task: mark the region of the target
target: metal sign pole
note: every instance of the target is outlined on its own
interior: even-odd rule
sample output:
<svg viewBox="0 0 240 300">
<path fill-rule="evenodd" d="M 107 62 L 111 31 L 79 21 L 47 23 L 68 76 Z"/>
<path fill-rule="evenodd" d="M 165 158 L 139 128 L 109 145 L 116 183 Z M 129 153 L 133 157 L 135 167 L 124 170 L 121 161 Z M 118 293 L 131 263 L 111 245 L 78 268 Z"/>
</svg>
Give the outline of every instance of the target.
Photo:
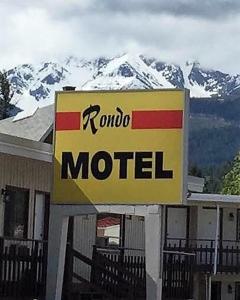
<svg viewBox="0 0 240 300">
<path fill-rule="evenodd" d="M 215 244 L 214 265 L 214 272 L 213 272 L 215 276 L 217 273 L 217 263 L 218 253 L 218 249 L 219 233 L 219 223 L 220 213 L 220 209 L 219 205 L 217 205 L 217 209 L 216 218 L 217 218 L 216 223 L 216 227 Z"/>
</svg>

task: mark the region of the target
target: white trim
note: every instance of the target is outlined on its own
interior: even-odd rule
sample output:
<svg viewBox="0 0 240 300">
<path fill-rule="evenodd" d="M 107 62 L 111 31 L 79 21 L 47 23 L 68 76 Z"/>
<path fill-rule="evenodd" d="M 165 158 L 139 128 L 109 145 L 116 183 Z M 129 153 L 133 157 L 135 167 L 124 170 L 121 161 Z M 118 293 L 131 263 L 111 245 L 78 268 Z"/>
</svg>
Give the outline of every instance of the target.
<svg viewBox="0 0 240 300">
<path fill-rule="evenodd" d="M 189 204 L 193 204 L 195 201 L 196 205 L 198 203 L 206 202 L 214 204 L 216 203 L 231 204 L 239 204 L 240 206 L 240 195 L 230 195 L 212 194 L 203 194 L 193 193 L 188 197 L 187 202 Z"/>
<path fill-rule="evenodd" d="M 203 191 L 205 180 L 204 178 L 197 177 L 188 175 L 188 180 L 187 178 L 188 184 L 188 191 L 195 192 L 199 192 L 197 193 L 203 192 Z"/>
<path fill-rule="evenodd" d="M 44 141 L 48 136 L 52 131 L 53 133 L 53 124 L 51 124 L 42 137 L 41 136 L 40 142 L 44 142 Z"/>
<path fill-rule="evenodd" d="M 218 250 L 219 233 L 220 217 L 220 209 L 219 205 L 217 205 L 217 209 L 216 216 L 217 220 L 216 221 L 216 228 L 215 241 L 214 258 L 214 275 L 218 274 L 217 273 L 217 266 Z"/>
<path fill-rule="evenodd" d="M 47 162 L 51 163 L 53 161 L 52 152 L 52 145 L 44 143 L 34 141 L 26 139 L 8 135 L 4 134 L 0 134 L 0 153 L 1 153 L 18 156 Z"/>
<path fill-rule="evenodd" d="M 182 187 L 182 199 L 180 199 L 182 204 L 186 204 L 186 199 L 188 191 L 188 153 L 189 133 L 189 120 L 190 116 L 189 116 L 190 96 L 190 92 L 188 89 L 184 88 L 184 107 L 183 118 L 182 139 L 182 152 L 183 150 L 182 159 L 182 183 L 181 181 Z"/>
<path fill-rule="evenodd" d="M 191 256 L 196 256 L 196 254 L 194 253 L 187 252 L 177 251 L 173 251 L 163 250 L 163 253 L 176 254 L 184 255 Z"/>
</svg>

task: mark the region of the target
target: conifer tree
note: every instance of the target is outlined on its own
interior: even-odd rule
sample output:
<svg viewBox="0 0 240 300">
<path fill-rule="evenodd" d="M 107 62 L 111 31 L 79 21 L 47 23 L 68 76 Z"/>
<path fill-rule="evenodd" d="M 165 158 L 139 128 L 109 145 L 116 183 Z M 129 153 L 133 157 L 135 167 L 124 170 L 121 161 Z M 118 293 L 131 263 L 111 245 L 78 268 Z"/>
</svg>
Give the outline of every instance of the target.
<svg viewBox="0 0 240 300">
<path fill-rule="evenodd" d="M 0 119 L 4 119 L 8 117 L 8 113 L 10 106 L 11 108 L 10 102 L 12 98 L 13 94 L 11 90 L 11 87 L 7 77 L 7 72 L 3 71 L 1 72 L 0 70 Z"/>
<path fill-rule="evenodd" d="M 240 195 L 240 151 L 235 158 L 233 162 L 231 170 L 224 176 L 223 183 L 222 193 L 224 194 L 239 195 Z"/>
</svg>

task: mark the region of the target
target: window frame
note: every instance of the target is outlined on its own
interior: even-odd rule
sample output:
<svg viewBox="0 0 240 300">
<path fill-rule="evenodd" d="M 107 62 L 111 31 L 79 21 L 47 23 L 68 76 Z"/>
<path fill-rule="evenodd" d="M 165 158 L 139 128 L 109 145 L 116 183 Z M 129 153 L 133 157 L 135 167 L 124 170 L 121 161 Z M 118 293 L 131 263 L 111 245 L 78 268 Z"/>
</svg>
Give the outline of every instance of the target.
<svg viewBox="0 0 240 300">
<path fill-rule="evenodd" d="M 50 215 L 50 194 L 51 193 L 38 190 L 35 190 L 34 193 L 34 198 L 33 219 L 32 237 L 34 238 L 35 224 L 35 217 L 36 201 L 36 196 L 37 194 L 41 194 L 44 195 L 44 214 L 43 219 L 44 217 L 44 222 L 43 235 L 42 240 L 48 240 L 49 221 Z"/>
</svg>

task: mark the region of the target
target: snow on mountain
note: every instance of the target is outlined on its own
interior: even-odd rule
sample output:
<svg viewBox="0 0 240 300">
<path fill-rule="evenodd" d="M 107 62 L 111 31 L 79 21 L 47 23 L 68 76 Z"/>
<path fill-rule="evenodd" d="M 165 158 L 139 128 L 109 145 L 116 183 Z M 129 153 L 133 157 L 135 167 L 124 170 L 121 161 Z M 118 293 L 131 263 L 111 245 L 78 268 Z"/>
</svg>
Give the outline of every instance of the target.
<svg viewBox="0 0 240 300">
<path fill-rule="evenodd" d="M 166 79 L 162 77 L 160 81 L 160 74 L 154 70 L 150 70 L 149 68 L 139 56 L 134 56 L 127 54 L 124 55 L 113 59 L 108 62 L 108 63 L 103 65 L 97 72 L 96 76 L 91 80 L 87 82 L 81 87 L 85 90 L 100 89 L 112 89 L 110 90 L 119 89 L 148 89 L 164 87 L 174 87 Z"/>
<path fill-rule="evenodd" d="M 106 90 L 123 89 L 145 89 L 168 88 L 188 88 L 192 97 L 206 97 L 228 95 L 240 92 L 240 75 L 231 75 L 218 71 L 202 68 L 198 62 L 188 62 L 184 65 L 169 64 L 156 59 L 147 57 L 142 55 L 135 55 L 126 54 L 109 59 L 101 57 L 96 59 L 88 60 L 74 57 L 70 57 L 61 62 L 44 62 L 38 65 L 28 64 L 24 64 L 16 67 L 8 71 L 8 78 L 12 85 L 14 92 L 12 103 L 25 112 L 33 113 L 37 107 L 45 106 L 54 102 L 54 94 L 56 90 L 62 90 L 62 87 L 67 85 L 76 86 L 77 89 L 87 90 L 102 89 Z"/>
</svg>

